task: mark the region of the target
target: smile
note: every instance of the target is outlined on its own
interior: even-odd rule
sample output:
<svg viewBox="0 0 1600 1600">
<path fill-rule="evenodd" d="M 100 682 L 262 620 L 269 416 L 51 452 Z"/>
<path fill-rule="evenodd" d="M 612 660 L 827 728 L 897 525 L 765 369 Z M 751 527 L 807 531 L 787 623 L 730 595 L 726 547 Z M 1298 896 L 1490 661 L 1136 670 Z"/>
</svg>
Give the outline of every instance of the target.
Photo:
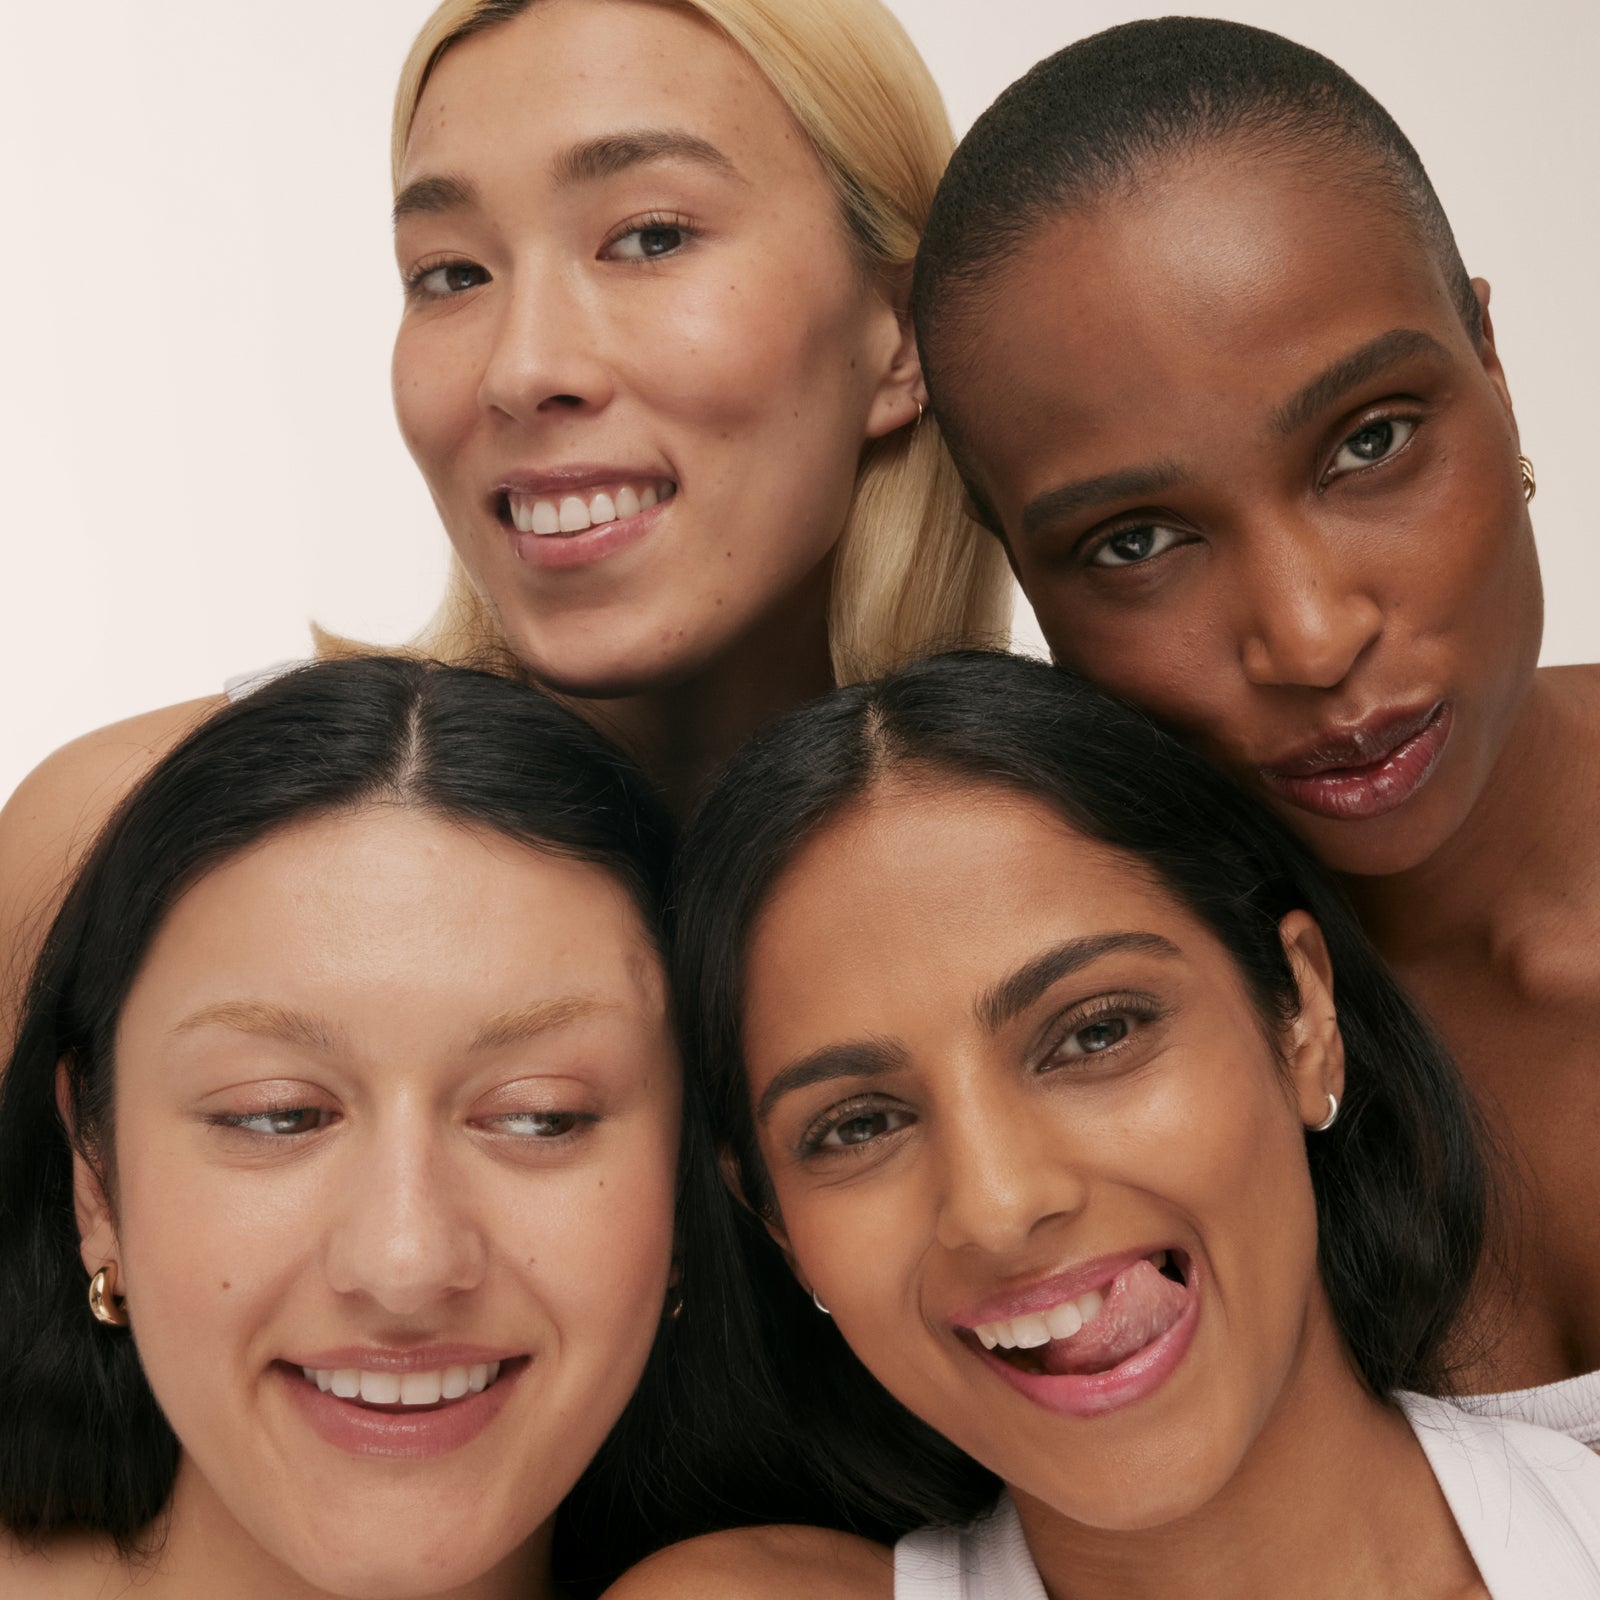
<svg viewBox="0 0 1600 1600">
<path fill-rule="evenodd" d="M 353 1368 L 322 1369 L 300 1368 L 307 1382 L 314 1383 L 320 1391 L 367 1406 L 397 1407 L 407 1409 L 449 1404 L 481 1392 L 499 1378 L 501 1364 L 497 1361 L 469 1366 L 450 1366 L 435 1370 L 403 1373 L 367 1371 Z"/>
<path fill-rule="evenodd" d="M 517 532 L 543 538 L 569 536 L 608 524 L 626 521 L 674 497 L 678 486 L 670 479 L 655 479 L 632 483 L 617 483 L 590 491 L 554 496 L 542 496 L 516 491 L 505 492 L 505 513 Z"/>
</svg>

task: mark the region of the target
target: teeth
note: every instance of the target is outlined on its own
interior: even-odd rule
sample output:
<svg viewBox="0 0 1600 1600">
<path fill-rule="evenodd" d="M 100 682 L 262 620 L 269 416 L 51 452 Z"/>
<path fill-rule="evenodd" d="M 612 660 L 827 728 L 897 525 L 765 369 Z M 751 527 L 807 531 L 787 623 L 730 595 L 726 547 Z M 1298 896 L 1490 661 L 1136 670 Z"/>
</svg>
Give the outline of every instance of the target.
<svg viewBox="0 0 1600 1600">
<path fill-rule="evenodd" d="M 1039 1313 L 1029 1314 L 1012 1319 L 979 1325 L 971 1330 L 985 1348 L 1028 1349 L 1036 1348 L 1054 1340 L 1070 1338 L 1098 1316 L 1104 1304 L 1104 1294 L 1098 1290 L 1092 1290 L 1073 1301 L 1064 1302 Z"/>
<path fill-rule="evenodd" d="M 480 1393 L 498 1379 L 502 1363 L 493 1362 L 468 1366 L 455 1366 L 429 1371 L 400 1374 L 349 1369 L 324 1369 L 300 1368 L 305 1378 L 324 1392 L 332 1392 L 337 1398 L 377 1405 L 427 1406 L 458 1400 L 470 1394 Z"/>
<path fill-rule="evenodd" d="M 668 482 L 646 484 L 641 490 L 625 484 L 612 493 L 600 491 L 587 498 L 576 495 L 538 499 L 523 494 L 509 493 L 507 498 L 511 519 L 518 532 L 543 536 L 578 533 L 594 526 L 634 516 L 673 496 L 676 486 Z"/>
</svg>

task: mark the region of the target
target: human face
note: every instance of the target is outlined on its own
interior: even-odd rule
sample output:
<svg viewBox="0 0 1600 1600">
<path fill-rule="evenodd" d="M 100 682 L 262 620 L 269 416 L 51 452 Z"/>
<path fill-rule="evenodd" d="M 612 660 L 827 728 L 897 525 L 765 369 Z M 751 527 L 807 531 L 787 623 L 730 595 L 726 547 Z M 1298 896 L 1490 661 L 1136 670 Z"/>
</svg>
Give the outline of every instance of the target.
<svg viewBox="0 0 1600 1600">
<path fill-rule="evenodd" d="M 1437 262 L 1374 196 L 1362 172 L 1310 171 L 1228 146 L 1149 177 L 1136 192 L 1048 225 L 1006 270 L 972 339 L 976 368 L 949 396 L 981 489 L 1002 524 L 1016 570 L 1056 658 L 1169 721 L 1277 811 L 1330 866 L 1360 875 L 1398 872 L 1427 859 L 1460 828 L 1485 788 L 1533 677 L 1543 617 L 1537 565 L 1516 463 L 1517 435 L 1491 332 L 1475 347 Z"/>
<path fill-rule="evenodd" d="M 622 695 L 683 682 L 796 606 L 824 619 L 830 554 L 844 526 L 864 442 L 914 420 L 920 372 L 897 310 L 859 262 L 820 164 L 776 93 L 746 57 L 706 24 L 680 10 L 634 0 L 540 0 L 512 21 L 452 47 L 433 73 L 419 106 L 402 173 L 395 246 L 409 293 L 393 359 L 397 414 L 457 552 L 516 655 L 538 679 L 575 695 Z"/>
<path fill-rule="evenodd" d="M 1232 962 L 1213 936 L 1130 859 L 1081 838 L 1041 804 L 1001 790 L 890 785 L 811 840 L 780 878 L 756 925 L 749 952 L 745 1046 L 760 1147 L 776 1195 L 780 1240 L 859 1358 L 904 1405 L 1014 1488 L 1081 1525 L 1109 1530 L 1157 1526 L 1202 1506 L 1231 1478 L 1312 1347 L 1335 1347 L 1315 1265 L 1316 1226 L 1303 1137 L 1343 1079 L 1326 982 L 1307 976 L 1304 1009 L 1279 1061 Z M 1285 931 L 1311 954 L 1306 973 L 1324 959 L 1314 925 L 1299 913 Z M 991 1337 L 1036 1344 L 1052 1330 L 1062 1336 L 1032 1351 L 984 1348 Z"/>
<path fill-rule="evenodd" d="M 604 872 L 400 807 L 381 807 L 293 826 L 222 865 L 185 893 L 154 940 L 119 1021 L 115 1072 L 115 1214 L 89 1227 L 84 1260 L 117 1259 L 141 1363 L 183 1449 L 173 1520 L 240 1554 L 240 1571 L 286 1572 L 332 1595 L 408 1596 L 450 1591 L 497 1568 L 532 1583 L 528 1554 L 634 1389 L 660 1321 L 669 1270 L 679 1087 L 659 964 L 627 895 Z"/>
</svg>

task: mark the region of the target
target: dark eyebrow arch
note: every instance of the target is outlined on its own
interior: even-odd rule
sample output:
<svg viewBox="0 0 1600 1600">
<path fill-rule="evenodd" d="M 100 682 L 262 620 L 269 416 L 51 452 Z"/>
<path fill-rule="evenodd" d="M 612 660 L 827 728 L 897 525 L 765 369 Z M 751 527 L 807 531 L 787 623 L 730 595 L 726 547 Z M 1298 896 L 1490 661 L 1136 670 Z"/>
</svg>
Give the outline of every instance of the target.
<svg viewBox="0 0 1600 1600">
<path fill-rule="evenodd" d="M 1028 962 L 982 995 L 974 1005 L 974 1014 L 982 1026 L 992 1033 L 1027 1009 L 1061 979 L 1080 970 L 1108 954 L 1125 951 L 1137 951 L 1166 958 L 1181 957 L 1181 949 L 1162 936 L 1144 931 L 1086 936 L 1064 942 Z"/>
<path fill-rule="evenodd" d="M 1028 535 L 1053 522 L 1067 518 L 1083 508 L 1098 503 L 1157 494 L 1182 481 L 1184 474 L 1176 463 L 1168 461 L 1114 471 L 1058 487 L 1038 496 L 1024 508 L 1021 517 L 1021 532 Z"/>
<path fill-rule="evenodd" d="M 1452 364 L 1450 352 L 1439 341 L 1421 330 L 1400 328 L 1385 333 L 1333 362 L 1273 412 L 1273 426 L 1282 436 L 1296 432 L 1351 389 L 1369 381 L 1391 366 L 1423 355 Z"/>
<path fill-rule="evenodd" d="M 408 184 L 395 199 L 391 219 L 396 225 L 404 218 L 415 215 L 438 214 L 469 209 L 477 204 L 478 197 L 476 188 L 469 180 L 453 175 L 445 174 L 425 177 Z"/>
<path fill-rule="evenodd" d="M 610 178 L 634 166 L 654 161 L 676 159 L 696 163 L 736 177 L 740 176 L 733 162 L 708 140 L 681 130 L 646 128 L 609 134 L 579 143 L 559 154 L 552 167 L 557 187 Z"/>
<path fill-rule="evenodd" d="M 781 1069 L 772 1079 L 758 1100 L 755 1113 L 758 1121 L 764 1125 L 779 1100 L 789 1093 L 838 1078 L 878 1075 L 903 1068 L 908 1064 L 908 1056 L 903 1046 L 893 1041 L 867 1039 L 827 1045 Z"/>
</svg>

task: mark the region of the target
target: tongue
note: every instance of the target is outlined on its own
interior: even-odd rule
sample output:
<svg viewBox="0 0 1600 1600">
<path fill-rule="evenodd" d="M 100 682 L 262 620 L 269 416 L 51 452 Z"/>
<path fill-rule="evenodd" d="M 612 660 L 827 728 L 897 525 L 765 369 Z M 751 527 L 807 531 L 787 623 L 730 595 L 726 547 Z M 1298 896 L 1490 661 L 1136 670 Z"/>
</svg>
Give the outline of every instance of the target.
<svg viewBox="0 0 1600 1600">
<path fill-rule="evenodd" d="M 1149 1260 L 1140 1260 L 1119 1274 L 1107 1289 L 1101 1314 L 1072 1337 L 1050 1342 L 1032 1352 L 1049 1375 L 1080 1375 L 1112 1369 L 1173 1327 L 1187 1302 L 1187 1287 L 1163 1275 Z"/>
</svg>

